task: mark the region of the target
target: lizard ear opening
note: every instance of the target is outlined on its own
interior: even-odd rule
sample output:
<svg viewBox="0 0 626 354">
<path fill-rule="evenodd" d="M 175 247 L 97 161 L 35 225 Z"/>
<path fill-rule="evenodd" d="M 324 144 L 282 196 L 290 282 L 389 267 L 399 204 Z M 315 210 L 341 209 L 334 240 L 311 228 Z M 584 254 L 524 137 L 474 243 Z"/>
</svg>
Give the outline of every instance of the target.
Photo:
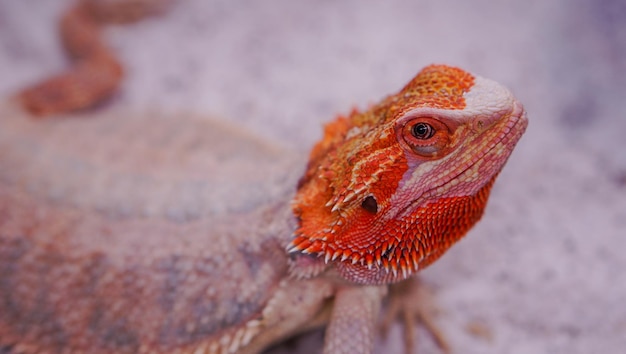
<svg viewBox="0 0 626 354">
<path fill-rule="evenodd" d="M 374 196 L 370 195 L 365 198 L 361 204 L 362 208 L 368 212 L 375 214 L 378 212 L 378 204 Z"/>
<path fill-rule="evenodd" d="M 451 140 L 451 132 L 448 126 L 440 120 L 430 117 L 417 117 L 406 121 L 402 128 L 401 135 L 402 141 L 416 154 L 422 157 L 429 158 L 435 158 L 442 157 Z"/>
</svg>

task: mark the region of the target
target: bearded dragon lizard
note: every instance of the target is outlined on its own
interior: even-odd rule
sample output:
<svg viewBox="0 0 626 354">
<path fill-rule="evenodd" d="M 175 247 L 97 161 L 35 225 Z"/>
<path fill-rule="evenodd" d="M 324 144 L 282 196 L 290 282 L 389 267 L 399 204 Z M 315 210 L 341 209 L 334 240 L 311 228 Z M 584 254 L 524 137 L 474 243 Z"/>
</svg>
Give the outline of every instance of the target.
<svg viewBox="0 0 626 354">
<path fill-rule="evenodd" d="M 327 323 L 324 353 L 372 353 L 376 317 L 389 284 L 405 281 L 437 259 L 481 218 L 492 185 L 528 124 L 523 106 L 501 85 L 454 67 L 435 65 L 424 68 L 405 87 L 364 111 L 342 116 L 326 126 L 323 139 L 313 147 L 308 160 L 227 125 L 186 115 L 174 120 L 154 114 L 115 112 L 92 114 L 88 119 L 32 120 L 20 109 L 7 104 L 0 115 L 0 347 L 15 353 L 171 353 L 257 353 L 279 340 Z"/>
</svg>

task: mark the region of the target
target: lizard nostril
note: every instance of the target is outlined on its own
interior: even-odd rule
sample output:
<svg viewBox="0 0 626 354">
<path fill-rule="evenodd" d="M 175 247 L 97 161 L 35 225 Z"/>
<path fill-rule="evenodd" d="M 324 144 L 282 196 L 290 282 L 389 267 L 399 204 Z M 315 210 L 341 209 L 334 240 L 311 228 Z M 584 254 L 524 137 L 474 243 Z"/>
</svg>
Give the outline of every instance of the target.
<svg viewBox="0 0 626 354">
<path fill-rule="evenodd" d="M 376 199 L 372 196 L 370 195 L 364 199 L 361 205 L 365 210 L 373 214 L 377 213 L 378 209 L 378 205 Z"/>
</svg>

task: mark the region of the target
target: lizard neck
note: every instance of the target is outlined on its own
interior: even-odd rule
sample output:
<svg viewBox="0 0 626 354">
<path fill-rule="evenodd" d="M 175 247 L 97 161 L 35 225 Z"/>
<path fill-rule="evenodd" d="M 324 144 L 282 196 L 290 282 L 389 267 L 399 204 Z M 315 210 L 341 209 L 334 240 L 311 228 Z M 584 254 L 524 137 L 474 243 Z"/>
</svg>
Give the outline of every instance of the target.
<svg viewBox="0 0 626 354">
<path fill-rule="evenodd" d="M 400 239 L 392 238 L 382 244 L 385 246 L 370 252 L 375 259 L 381 259 L 381 267 L 372 266 L 368 267 L 361 263 L 345 262 L 336 262 L 336 267 L 343 278 L 357 283 L 370 284 L 381 284 L 397 282 L 406 279 L 414 273 L 427 267 L 441 257 L 449 248 L 463 237 L 482 218 L 496 175 L 474 195 L 457 197 L 442 198 L 432 202 L 417 210 L 411 225 L 401 224 L 401 219 L 388 227 L 398 229 L 407 229 Z"/>
<path fill-rule="evenodd" d="M 443 198 L 433 202 L 418 210 L 416 220 L 409 228 L 413 228 L 399 239 L 389 239 L 383 243 L 384 247 L 380 247 L 369 251 L 369 255 L 381 261 L 379 265 L 368 266 L 363 262 L 336 262 L 326 263 L 320 255 L 303 254 L 299 253 L 291 255 L 289 271 L 291 275 L 297 278 L 308 278 L 320 275 L 328 270 L 332 270 L 329 277 L 355 283 L 372 285 L 393 283 L 404 280 L 416 272 L 425 268 L 437 260 L 454 244 L 462 238 L 473 225 L 481 219 L 489 197 L 491 189 L 497 176 L 495 176 L 476 193 L 470 196 Z M 407 225 L 391 225 L 390 228 L 407 228 Z M 444 235 L 441 237 L 433 237 L 433 235 Z"/>
</svg>

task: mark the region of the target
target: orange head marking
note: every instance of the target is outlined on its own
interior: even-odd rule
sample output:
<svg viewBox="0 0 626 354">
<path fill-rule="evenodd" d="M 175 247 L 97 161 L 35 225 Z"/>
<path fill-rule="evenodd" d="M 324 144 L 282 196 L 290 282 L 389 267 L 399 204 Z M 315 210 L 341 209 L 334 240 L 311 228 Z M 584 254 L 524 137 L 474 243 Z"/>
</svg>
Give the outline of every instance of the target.
<svg viewBox="0 0 626 354">
<path fill-rule="evenodd" d="M 300 223 L 291 245 L 292 250 L 324 257 L 326 262 L 332 262 L 347 280 L 364 283 L 382 283 L 401 280 L 434 261 L 479 220 L 486 203 L 491 185 L 523 132 L 527 121 L 522 107 L 507 90 L 492 81 L 474 76 L 460 69 L 438 65 L 425 68 L 397 94 L 388 97 L 364 113 L 354 112 L 326 126 L 324 139 L 313 148 L 307 170 L 299 184 L 292 208 Z"/>
</svg>

